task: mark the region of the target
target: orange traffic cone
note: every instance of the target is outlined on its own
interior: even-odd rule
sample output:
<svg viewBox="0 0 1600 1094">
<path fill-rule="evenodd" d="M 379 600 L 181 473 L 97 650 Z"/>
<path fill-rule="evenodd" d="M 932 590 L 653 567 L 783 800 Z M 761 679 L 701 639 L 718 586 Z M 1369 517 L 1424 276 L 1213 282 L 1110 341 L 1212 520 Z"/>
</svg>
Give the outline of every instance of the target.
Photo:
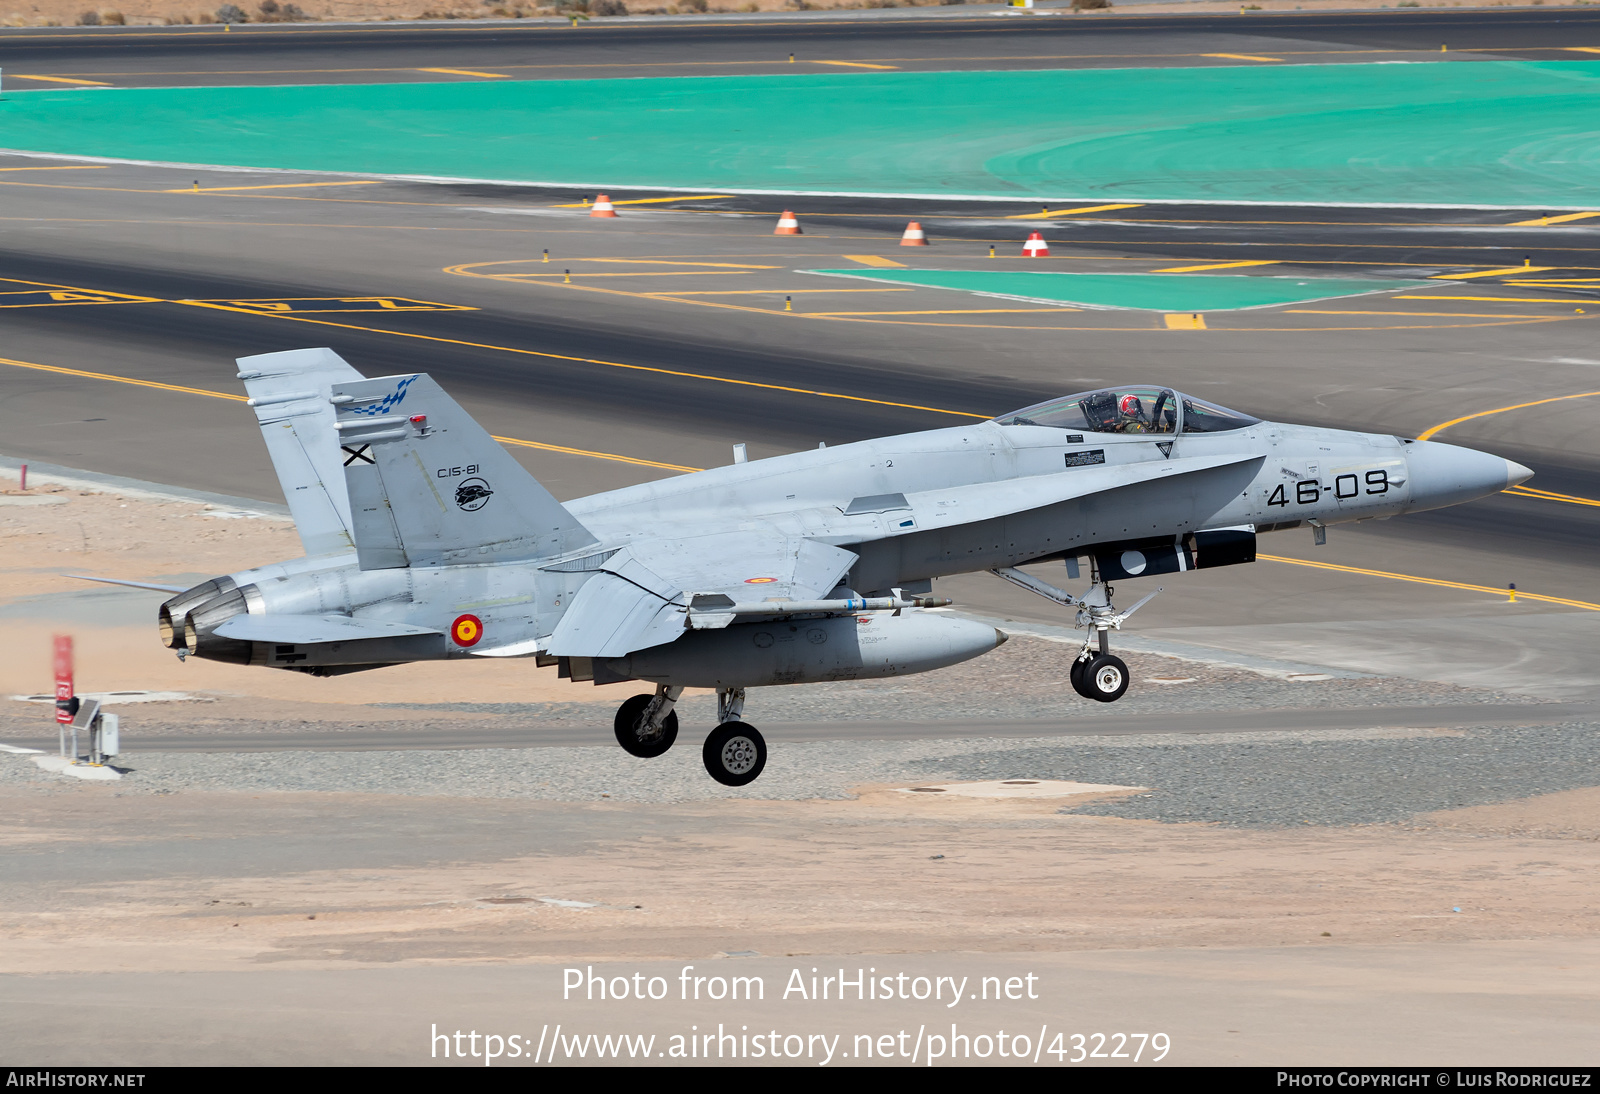
<svg viewBox="0 0 1600 1094">
<path fill-rule="evenodd" d="M 901 241 L 901 246 L 929 246 L 928 241 L 920 223 L 913 221 L 908 224 Z"/>
<path fill-rule="evenodd" d="M 1033 231 L 1023 245 L 1023 257 L 1049 257 L 1048 245 L 1040 232 Z"/>
<path fill-rule="evenodd" d="M 613 218 L 618 216 L 607 194 L 599 194 L 589 215 L 591 217 L 609 217 Z"/>
<path fill-rule="evenodd" d="M 779 220 L 774 233 L 780 235 L 798 235 L 803 234 L 798 222 L 791 210 L 785 210 Z"/>
</svg>

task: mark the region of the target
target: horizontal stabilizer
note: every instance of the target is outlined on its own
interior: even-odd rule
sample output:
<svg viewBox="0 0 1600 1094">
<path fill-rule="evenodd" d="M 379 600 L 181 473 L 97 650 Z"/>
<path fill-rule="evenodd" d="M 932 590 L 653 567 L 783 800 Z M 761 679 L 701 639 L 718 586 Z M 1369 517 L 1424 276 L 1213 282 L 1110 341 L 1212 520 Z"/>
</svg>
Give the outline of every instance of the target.
<svg viewBox="0 0 1600 1094">
<path fill-rule="evenodd" d="M 217 627 L 213 633 L 220 637 L 244 641 L 299 645 L 387 638 L 402 638 L 427 635 L 442 635 L 439 631 L 409 625 L 356 619 L 339 616 L 277 615 L 237 615 Z"/>
</svg>

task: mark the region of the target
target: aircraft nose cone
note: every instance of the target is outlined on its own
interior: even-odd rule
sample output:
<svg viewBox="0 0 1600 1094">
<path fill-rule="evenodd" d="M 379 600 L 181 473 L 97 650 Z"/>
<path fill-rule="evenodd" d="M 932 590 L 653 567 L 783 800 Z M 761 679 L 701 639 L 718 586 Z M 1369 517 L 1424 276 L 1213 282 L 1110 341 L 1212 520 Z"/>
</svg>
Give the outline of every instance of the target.
<svg viewBox="0 0 1600 1094">
<path fill-rule="evenodd" d="M 1407 510 L 1412 512 L 1445 507 L 1493 494 L 1532 476 L 1532 471 L 1524 466 L 1491 454 L 1439 442 L 1419 441 L 1405 447 L 1413 501 Z"/>
</svg>

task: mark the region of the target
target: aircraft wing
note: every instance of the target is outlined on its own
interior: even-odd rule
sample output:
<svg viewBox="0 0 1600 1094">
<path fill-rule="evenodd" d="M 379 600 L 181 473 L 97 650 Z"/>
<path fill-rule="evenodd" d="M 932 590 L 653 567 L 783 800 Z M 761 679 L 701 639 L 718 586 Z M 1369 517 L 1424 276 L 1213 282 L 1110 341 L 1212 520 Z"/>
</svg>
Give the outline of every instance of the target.
<svg viewBox="0 0 1600 1094">
<path fill-rule="evenodd" d="M 592 568 L 599 571 L 583 585 L 547 643 L 547 652 L 558 656 L 613 657 L 675 640 L 684 630 L 689 595 L 720 592 L 739 602 L 769 599 L 817 600 L 836 587 L 858 557 L 852 551 L 768 530 L 748 530 L 689 537 L 640 540 L 610 554 L 593 556 Z"/>
</svg>

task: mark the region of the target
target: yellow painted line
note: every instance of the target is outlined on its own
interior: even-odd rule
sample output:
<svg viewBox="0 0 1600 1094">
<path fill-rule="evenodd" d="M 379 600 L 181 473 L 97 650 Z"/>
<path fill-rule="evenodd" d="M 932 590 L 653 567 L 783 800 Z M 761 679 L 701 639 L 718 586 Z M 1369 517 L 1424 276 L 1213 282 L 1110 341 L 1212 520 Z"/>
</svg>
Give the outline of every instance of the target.
<svg viewBox="0 0 1600 1094">
<path fill-rule="evenodd" d="M 91 296 L 116 298 L 129 302 L 165 302 L 159 298 L 80 288 L 80 287 L 33 281 L 22 279 L 0 277 L 0 283 L 19 284 L 34 286 L 40 289 L 61 291 L 66 293 L 81 294 Z"/>
<path fill-rule="evenodd" d="M 1592 288 L 1600 283 L 1600 279 L 1539 279 L 1535 280 L 1513 279 L 1506 280 L 1503 284 L 1510 286 L 1525 286 L 1545 288 L 1555 286 L 1575 286 L 1587 288 Z"/>
<path fill-rule="evenodd" d="M 488 73 L 470 70 L 464 70 L 445 68 L 421 68 L 416 71 L 445 74 L 449 74 L 483 78 L 509 78 L 508 74 L 498 73 Z"/>
<path fill-rule="evenodd" d="M 1189 313 L 1180 314 L 1167 314 L 1164 317 L 1167 329 L 1187 330 L 1198 329 L 1207 329 L 1203 314 Z"/>
<path fill-rule="evenodd" d="M 185 305 L 259 316 L 274 319 L 364 332 L 539 358 L 594 365 L 628 371 L 669 376 L 846 401 L 908 409 L 987 421 L 991 415 L 973 413 L 845 394 L 647 366 L 490 344 L 397 330 L 389 330 L 289 314 L 265 312 L 200 301 L 173 301 Z"/>
<path fill-rule="evenodd" d="M 1417 295 L 1397 295 L 1390 298 L 1396 300 L 1438 301 L 1489 302 L 1539 303 L 1550 303 L 1569 304 L 1573 303 L 1573 298 L 1521 298 L 1497 297 Z"/>
<path fill-rule="evenodd" d="M 1061 307 L 1017 309 L 928 310 L 924 311 L 874 311 L 852 312 L 813 312 L 804 314 L 814 317 L 896 316 L 937 315 L 1019 314 L 1024 313 L 1055 312 L 1077 312 L 1082 309 L 1063 306 Z"/>
<path fill-rule="evenodd" d="M 1600 507 L 1600 500 L 1590 499 L 1577 496 L 1563 494 L 1520 485 L 1508 488 L 1502 492 L 1515 496 L 1535 498 L 1539 500 L 1547 500 L 1594 507 Z"/>
<path fill-rule="evenodd" d="M 1038 213 L 1009 216 L 1003 219 L 1019 219 L 1023 220 L 1048 219 L 1091 213 L 1111 211 L 1142 207 L 1139 203 L 1133 204 L 1112 204 L 1083 207 L 1053 211 L 1048 210 Z"/>
<path fill-rule="evenodd" d="M 246 400 L 246 396 L 209 390 L 68 368 L 10 359 L 0 358 L 0 364 L 27 369 L 174 392 L 204 396 L 242 402 Z"/>
<path fill-rule="evenodd" d="M 1594 47 L 1557 47 L 1567 51 L 1591 53 L 1600 53 L 1600 48 Z"/>
<path fill-rule="evenodd" d="M 1151 271 L 1155 273 L 1182 273 L 1257 266 L 1277 264 L 1276 260 L 1245 260 L 1208 264 L 1167 268 Z"/>
<path fill-rule="evenodd" d="M 906 265 L 884 257 L 873 255 L 843 255 L 845 259 L 859 263 L 866 266 L 886 268 L 905 268 Z"/>
<path fill-rule="evenodd" d="M 1341 565 L 1303 560 L 1280 556 L 1257 554 L 1258 559 L 1300 566 L 1390 579 L 1413 583 L 1485 593 L 1508 597 L 1512 595 L 1510 590 Z M 1532 600 L 1591 610 L 1600 611 L 1600 604 L 1530 593 L 1517 589 L 1514 598 Z"/>
<path fill-rule="evenodd" d="M 1600 212 L 1590 212 L 1573 213 L 1518 222 L 1513 222 L 1510 226 L 1541 226 L 1575 221 L 1600 216 Z"/>
<path fill-rule="evenodd" d="M 681 196 L 618 200 L 611 201 L 612 205 L 628 205 L 708 200 L 718 200 L 730 197 L 732 195 L 700 195 L 696 196 Z M 593 203 L 579 203 L 552 205 L 551 208 L 591 208 Z"/>
<path fill-rule="evenodd" d="M 911 288 L 876 288 L 872 289 L 817 289 L 803 290 L 781 289 L 749 290 L 672 290 L 647 293 L 652 297 L 759 295 L 792 295 L 858 293 L 899 293 L 916 291 Z"/>
<path fill-rule="evenodd" d="M 686 473 L 695 472 L 704 469 L 688 466 L 678 465 L 610 453 L 600 452 L 494 435 L 493 439 L 503 444 L 524 447 L 565 454 L 583 456 L 628 464 L 658 468 Z"/>
<path fill-rule="evenodd" d="M 11 73 L 8 78 L 16 79 L 16 78 L 84 86 L 106 87 L 111 85 L 105 82 L 53 76 L 31 75 L 26 75 Z"/>
<path fill-rule="evenodd" d="M 114 375 L 10 359 L 0 358 L 0 365 L 4 365 L 83 378 L 240 402 L 246 401 L 246 395 L 162 383 Z M 682 472 L 698 471 L 702 469 L 603 452 L 585 450 L 515 438 L 495 436 L 495 440 L 505 444 L 567 454 L 584 456 L 629 464 L 647 466 Z"/>
<path fill-rule="evenodd" d="M 899 66 L 835 60 L 820 60 L 807 62 L 814 64 L 884 70 L 895 70 Z"/>
<path fill-rule="evenodd" d="M 1284 309 L 1284 314 L 1350 315 L 1387 316 L 1444 317 L 1503 319 L 1507 317 L 1504 313 L 1467 313 L 1420 311 L 1404 311 L 1400 310 L 1382 311 L 1324 309 Z"/>
<path fill-rule="evenodd" d="M 783 269 L 782 266 L 744 264 L 730 263 L 681 261 L 649 259 L 599 258 L 575 259 L 575 261 L 627 264 L 640 264 L 746 270 L 760 270 Z M 450 270 L 463 269 L 467 267 L 454 267 Z M 490 263 L 484 265 L 493 265 L 499 263 Z"/>
<path fill-rule="evenodd" d="M 1282 62 L 1282 58 L 1257 55 L 1251 55 L 1228 53 L 1208 53 L 1201 56 L 1213 58 L 1242 60 L 1260 62 Z"/>
<path fill-rule="evenodd" d="M 531 279 L 562 279 L 569 276 L 573 278 L 611 278 L 721 276 L 745 276 L 748 271 L 683 270 L 685 271 L 674 271 L 587 272 L 559 273 L 523 273 L 488 275 L 492 279 L 507 281 L 527 281 Z"/>
<path fill-rule="evenodd" d="M 103 165 L 76 165 L 70 166 L 26 167 L 10 167 L 0 168 L 0 171 L 8 172 L 27 171 L 89 170 L 109 169 Z"/>
<path fill-rule="evenodd" d="M 363 180 L 361 181 L 335 181 L 303 183 L 209 188 L 181 188 L 159 191 L 167 193 L 201 193 L 266 190 L 271 189 L 369 185 L 382 184 L 382 180 Z"/>
<path fill-rule="evenodd" d="M 1583 393 L 1554 397 L 1476 412 L 1438 424 L 1418 435 L 1417 440 L 1427 440 L 1444 430 L 1458 424 L 1474 419 L 1498 414 L 1514 410 L 1561 401 L 1591 397 L 1600 395 L 1600 391 L 1592 391 Z"/>
<path fill-rule="evenodd" d="M 1552 269 L 1560 269 L 1556 267 L 1544 267 L 1522 266 L 1477 271 L 1465 273 L 1445 275 L 1435 275 L 1434 279 L 1447 280 L 1463 280 L 1486 277 L 1499 276 L 1508 276 L 1546 271 Z"/>
</svg>

